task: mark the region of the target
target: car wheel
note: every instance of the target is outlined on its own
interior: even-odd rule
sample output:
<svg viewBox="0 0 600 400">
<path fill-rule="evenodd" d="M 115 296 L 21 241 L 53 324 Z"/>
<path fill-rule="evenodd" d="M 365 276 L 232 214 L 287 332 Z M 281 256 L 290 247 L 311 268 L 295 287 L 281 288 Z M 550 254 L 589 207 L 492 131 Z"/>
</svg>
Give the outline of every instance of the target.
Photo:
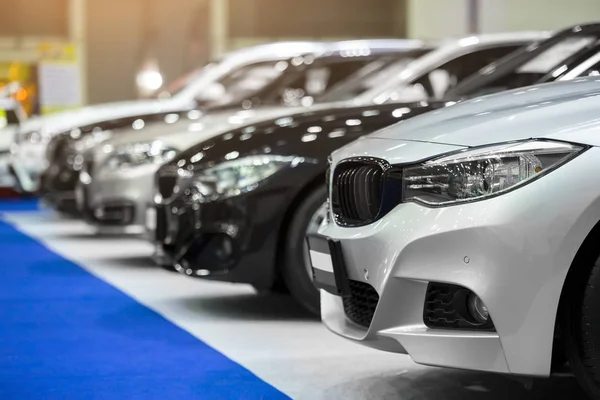
<svg viewBox="0 0 600 400">
<path fill-rule="evenodd" d="M 571 295 L 563 311 L 561 326 L 563 332 L 567 358 L 579 383 L 592 399 L 600 399 L 600 258 L 589 268 L 582 266 L 585 270 L 569 289 Z"/>
<path fill-rule="evenodd" d="M 310 262 L 309 253 L 305 238 L 308 233 L 316 233 L 326 214 L 326 188 L 322 187 L 309 193 L 297 209 L 287 229 L 282 269 L 282 278 L 292 296 L 304 307 L 311 312 L 318 315 L 320 311 L 320 294 L 312 282 L 312 270 Z"/>
</svg>

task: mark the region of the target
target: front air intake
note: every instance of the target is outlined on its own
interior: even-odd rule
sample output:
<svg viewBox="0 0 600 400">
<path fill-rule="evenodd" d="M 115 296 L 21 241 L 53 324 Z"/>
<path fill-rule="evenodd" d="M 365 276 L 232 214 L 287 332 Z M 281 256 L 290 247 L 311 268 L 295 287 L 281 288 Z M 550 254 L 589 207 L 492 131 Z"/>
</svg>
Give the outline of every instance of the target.
<svg viewBox="0 0 600 400">
<path fill-rule="evenodd" d="M 366 283 L 352 280 L 348 280 L 349 293 L 342 296 L 344 311 L 348 319 L 361 326 L 369 328 L 376 310 L 379 299 L 379 295 L 373 287 Z"/>
</svg>

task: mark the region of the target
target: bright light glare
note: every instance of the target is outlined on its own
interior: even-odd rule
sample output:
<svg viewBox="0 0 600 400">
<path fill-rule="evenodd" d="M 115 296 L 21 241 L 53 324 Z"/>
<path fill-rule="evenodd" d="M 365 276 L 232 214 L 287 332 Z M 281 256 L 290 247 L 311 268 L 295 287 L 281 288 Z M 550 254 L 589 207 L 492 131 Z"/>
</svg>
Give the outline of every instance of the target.
<svg viewBox="0 0 600 400">
<path fill-rule="evenodd" d="M 138 73 L 136 80 L 137 85 L 141 88 L 145 90 L 152 91 L 158 90 L 163 84 L 163 78 L 160 72 L 156 70 L 143 70 Z"/>
</svg>

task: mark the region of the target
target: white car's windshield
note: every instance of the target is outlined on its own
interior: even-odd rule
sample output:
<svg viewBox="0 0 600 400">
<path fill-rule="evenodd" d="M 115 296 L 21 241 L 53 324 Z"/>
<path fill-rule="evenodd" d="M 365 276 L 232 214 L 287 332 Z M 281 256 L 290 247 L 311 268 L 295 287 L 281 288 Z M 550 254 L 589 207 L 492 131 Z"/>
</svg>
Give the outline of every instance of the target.
<svg viewBox="0 0 600 400">
<path fill-rule="evenodd" d="M 288 67 L 288 62 L 284 60 L 271 60 L 252 64 L 241 67 L 226 75 L 219 80 L 208 87 L 204 92 L 199 94 L 198 100 L 202 102 L 208 102 L 212 106 L 216 106 L 240 102 L 258 92 L 279 78 Z"/>
<path fill-rule="evenodd" d="M 337 85 L 316 100 L 319 102 L 330 102 L 350 100 L 372 89 L 380 86 L 385 82 L 397 76 L 414 58 L 392 59 L 386 59 L 382 58 L 371 62 L 356 72 L 353 76 Z"/>
<path fill-rule="evenodd" d="M 173 81 L 163 89 L 160 90 L 152 97 L 157 98 L 167 98 L 172 97 L 177 95 L 185 89 L 194 81 L 200 77 L 204 72 L 204 67 L 190 72 L 178 78 Z"/>
</svg>

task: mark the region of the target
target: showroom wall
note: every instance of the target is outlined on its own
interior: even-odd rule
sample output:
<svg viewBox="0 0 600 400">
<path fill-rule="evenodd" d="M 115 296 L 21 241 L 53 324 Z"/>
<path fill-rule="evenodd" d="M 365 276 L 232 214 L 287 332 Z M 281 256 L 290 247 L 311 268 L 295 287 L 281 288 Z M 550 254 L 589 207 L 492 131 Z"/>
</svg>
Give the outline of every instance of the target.
<svg viewBox="0 0 600 400">
<path fill-rule="evenodd" d="M 170 81 L 194 66 L 206 62 L 209 56 L 206 43 L 198 52 L 202 54 L 193 57 L 189 56 L 188 49 L 192 41 L 190 36 L 196 33 L 192 28 L 200 29 L 199 35 L 206 37 L 207 15 L 199 15 L 198 7 L 202 5 L 198 0 L 149 1 L 144 0 L 92 0 L 87 2 L 86 16 L 88 95 L 88 103 L 136 98 L 135 75 L 147 55 L 155 56 L 165 80 Z"/>
<path fill-rule="evenodd" d="M 407 7 L 408 20 L 407 33 L 410 37 L 419 38 L 439 38 L 449 36 L 459 36 L 469 33 L 469 8 L 473 3 L 477 3 L 479 17 L 475 19 L 479 32 L 491 32 L 541 29 L 554 30 L 577 23 L 600 20 L 600 0 L 481 0 L 477 1 L 469 0 L 409 0 Z"/>
<path fill-rule="evenodd" d="M 159 63 L 165 81 L 171 81 L 190 69 L 227 50 L 270 41 L 308 39 L 312 40 L 375 37 L 405 37 L 404 0 L 377 0 L 378 6 L 373 8 L 373 0 L 307 0 L 300 2 L 293 0 L 237 0 L 233 1 L 219 0 L 88 0 L 85 11 L 87 44 L 87 99 L 89 103 L 95 103 L 136 97 L 134 77 L 144 56 L 143 52 L 148 42 L 148 28 L 153 26 L 155 40 L 150 46 Z M 320 9 L 319 18 L 313 16 L 315 7 Z M 342 6 L 346 10 L 343 14 L 338 12 Z M 195 50 L 197 54 L 189 56 Z"/>
<path fill-rule="evenodd" d="M 500 2 L 492 0 L 481 0 L 484 5 L 482 9 L 482 27 L 488 31 L 535 29 L 547 29 L 551 30 L 578 23 L 596 21 L 600 20 L 600 0 L 571 0 L 567 1 L 549 0 L 504 0 Z"/>
<path fill-rule="evenodd" d="M 302 1 L 282 0 L 275 2 L 271 0 L 235 0 L 228 3 L 228 36 L 229 48 L 236 48 L 245 45 L 275 40 L 296 39 L 331 39 L 355 37 L 401 37 L 406 35 L 405 12 L 406 0 L 377 0 L 374 8 L 374 0 L 306 0 Z M 316 8 L 319 12 L 315 13 Z M 344 12 L 340 13 L 341 8 Z"/>
</svg>

